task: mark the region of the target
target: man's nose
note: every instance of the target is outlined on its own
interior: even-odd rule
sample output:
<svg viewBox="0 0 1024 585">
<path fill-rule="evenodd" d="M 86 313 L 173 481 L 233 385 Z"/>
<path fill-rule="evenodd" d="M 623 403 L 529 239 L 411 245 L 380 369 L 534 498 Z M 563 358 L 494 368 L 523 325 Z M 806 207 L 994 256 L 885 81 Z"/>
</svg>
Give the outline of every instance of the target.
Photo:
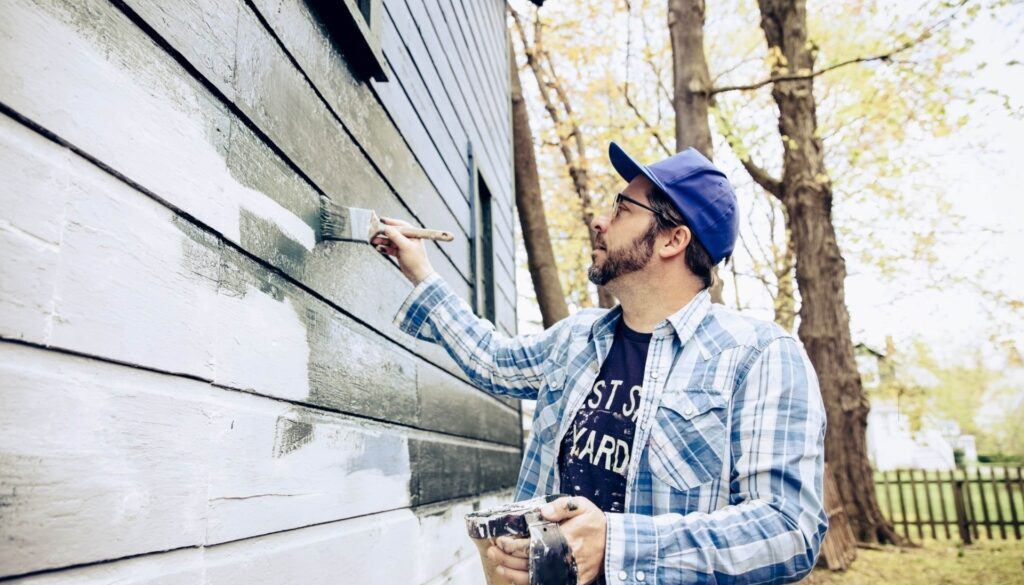
<svg viewBox="0 0 1024 585">
<path fill-rule="evenodd" d="M 599 214 L 592 219 L 591 224 L 591 228 L 596 232 L 600 233 L 604 233 L 607 229 L 608 223 L 608 217 L 604 214 Z"/>
</svg>

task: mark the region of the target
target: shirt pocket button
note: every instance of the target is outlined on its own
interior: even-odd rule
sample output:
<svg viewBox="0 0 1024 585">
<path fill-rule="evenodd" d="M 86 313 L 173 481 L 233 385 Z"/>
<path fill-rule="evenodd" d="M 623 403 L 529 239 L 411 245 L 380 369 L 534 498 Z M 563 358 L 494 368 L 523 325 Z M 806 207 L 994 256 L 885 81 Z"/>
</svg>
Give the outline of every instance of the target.
<svg viewBox="0 0 1024 585">
<path fill-rule="evenodd" d="M 555 389 L 560 389 L 563 387 L 565 380 L 565 373 L 563 369 L 560 368 L 553 371 L 549 379 L 551 387 Z"/>
</svg>

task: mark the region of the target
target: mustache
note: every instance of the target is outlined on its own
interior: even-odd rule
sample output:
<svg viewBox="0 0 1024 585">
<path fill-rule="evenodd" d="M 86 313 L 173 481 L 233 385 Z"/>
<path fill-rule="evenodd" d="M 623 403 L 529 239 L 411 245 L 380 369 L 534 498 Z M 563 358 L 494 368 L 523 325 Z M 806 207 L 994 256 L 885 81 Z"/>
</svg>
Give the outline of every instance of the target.
<svg viewBox="0 0 1024 585">
<path fill-rule="evenodd" d="M 600 235 L 596 235 L 594 243 L 594 249 L 599 249 L 606 250 L 606 245 L 603 239 Z"/>
</svg>

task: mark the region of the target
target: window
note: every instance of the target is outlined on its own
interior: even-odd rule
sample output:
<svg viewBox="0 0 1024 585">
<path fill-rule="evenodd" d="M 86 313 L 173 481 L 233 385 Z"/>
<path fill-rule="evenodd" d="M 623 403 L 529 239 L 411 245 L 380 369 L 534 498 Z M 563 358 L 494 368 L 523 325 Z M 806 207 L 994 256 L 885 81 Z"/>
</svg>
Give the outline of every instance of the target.
<svg viewBox="0 0 1024 585">
<path fill-rule="evenodd" d="M 471 147 L 470 150 L 471 194 L 472 232 L 472 247 L 471 256 L 473 279 L 474 307 L 476 314 L 493 322 L 496 318 L 494 263 L 494 250 L 492 210 L 492 198 L 491 193 L 474 162 Z"/>
<path fill-rule="evenodd" d="M 370 24 L 371 20 L 371 15 L 373 12 L 371 9 L 371 4 L 374 3 L 370 0 L 358 0 L 358 7 L 366 23 Z"/>
<path fill-rule="evenodd" d="M 380 46 L 380 31 L 383 9 L 382 0 L 310 0 L 310 4 L 323 23 L 337 49 L 345 55 L 346 59 L 357 73 L 364 78 L 371 78 L 377 81 L 386 82 L 390 73 Z"/>
</svg>

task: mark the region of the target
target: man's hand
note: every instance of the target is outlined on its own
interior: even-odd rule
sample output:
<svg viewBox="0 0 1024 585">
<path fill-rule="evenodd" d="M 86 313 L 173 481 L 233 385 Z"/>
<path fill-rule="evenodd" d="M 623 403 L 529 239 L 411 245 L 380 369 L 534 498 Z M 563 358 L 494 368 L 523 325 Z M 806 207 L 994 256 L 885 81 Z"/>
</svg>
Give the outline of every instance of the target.
<svg viewBox="0 0 1024 585">
<path fill-rule="evenodd" d="M 573 553 L 577 566 L 579 584 L 584 585 L 595 581 L 604 566 L 606 534 L 606 520 L 603 512 L 594 504 L 586 498 L 578 496 L 557 499 L 541 508 L 541 514 L 544 519 L 557 522 Z M 515 585 L 529 585 L 528 563 L 529 555 L 529 538 L 518 539 L 500 536 L 497 540 L 497 547 L 489 547 L 487 555 L 499 563 L 499 573 Z"/>
<path fill-rule="evenodd" d="M 398 260 L 400 269 L 407 278 L 416 286 L 434 272 L 426 253 L 426 249 L 422 240 L 418 238 L 409 238 L 400 233 L 397 226 L 411 226 L 409 222 L 390 218 L 381 218 L 383 232 L 373 237 L 370 242 L 381 254 L 393 256 Z"/>
</svg>

